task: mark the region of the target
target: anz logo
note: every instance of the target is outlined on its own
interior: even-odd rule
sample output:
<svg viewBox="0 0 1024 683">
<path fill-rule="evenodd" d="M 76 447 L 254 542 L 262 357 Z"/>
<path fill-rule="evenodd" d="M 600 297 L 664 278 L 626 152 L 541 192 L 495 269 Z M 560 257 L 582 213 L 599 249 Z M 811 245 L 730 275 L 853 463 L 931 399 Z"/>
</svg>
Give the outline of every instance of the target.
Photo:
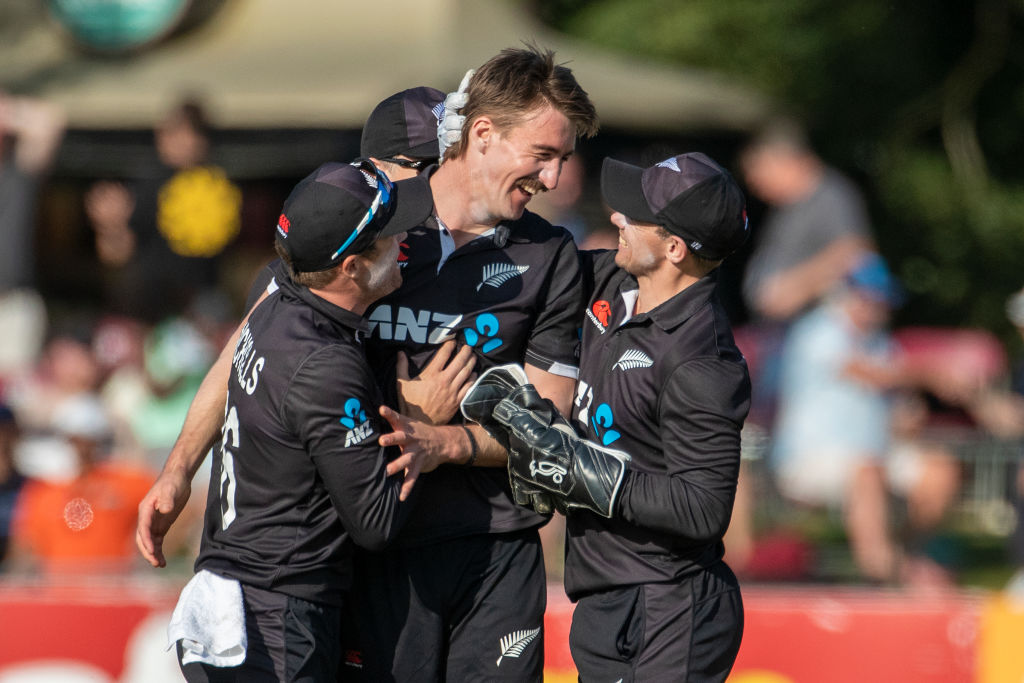
<svg viewBox="0 0 1024 683">
<path fill-rule="evenodd" d="M 579 409 L 577 413 L 577 419 L 591 428 L 597 440 L 603 445 L 607 446 L 618 440 L 621 436 L 620 432 L 612 428 L 614 424 L 614 418 L 612 408 L 606 403 L 600 403 L 591 415 L 590 411 L 594 398 L 594 392 L 587 382 L 580 380 L 577 384 L 577 391 L 574 401 L 575 406 Z"/>
<path fill-rule="evenodd" d="M 355 398 L 351 398 L 346 401 L 344 408 L 345 415 L 338 421 L 349 430 L 346 434 L 345 447 L 356 445 L 364 441 L 374 433 L 372 424 L 368 420 L 359 400 Z"/>
<path fill-rule="evenodd" d="M 591 419 L 592 426 L 601 443 L 606 446 L 609 445 L 620 438 L 621 434 L 617 431 L 611 428 L 614 422 L 614 418 L 610 406 L 606 403 L 601 403 L 595 411 Z"/>
<path fill-rule="evenodd" d="M 392 307 L 389 303 L 378 306 L 367 316 L 369 324 L 369 335 L 387 341 L 403 341 L 410 340 L 415 343 L 426 344 L 440 344 L 453 336 L 454 330 L 462 320 L 462 314 L 453 315 L 425 310 L 415 310 L 405 307 Z"/>
<path fill-rule="evenodd" d="M 367 317 L 369 324 L 369 336 L 388 341 L 402 342 L 407 340 L 414 343 L 437 345 L 455 336 L 456 328 L 465 320 L 461 314 L 448 314 L 424 310 L 416 310 L 405 307 L 394 307 L 389 304 L 382 304 L 374 309 Z M 471 324 L 462 330 L 465 341 L 469 346 L 477 348 L 483 353 L 489 353 L 503 346 L 503 340 L 498 334 L 500 327 L 498 318 L 490 313 L 483 313 L 473 319 Z"/>
<path fill-rule="evenodd" d="M 470 347 L 479 347 L 482 353 L 488 353 L 499 348 L 503 345 L 503 340 L 497 336 L 500 326 L 497 317 L 489 313 L 483 313 L 476 318 L 474 327 L 467 327 L 463 331 L 466 342 Z"/>
</svg>

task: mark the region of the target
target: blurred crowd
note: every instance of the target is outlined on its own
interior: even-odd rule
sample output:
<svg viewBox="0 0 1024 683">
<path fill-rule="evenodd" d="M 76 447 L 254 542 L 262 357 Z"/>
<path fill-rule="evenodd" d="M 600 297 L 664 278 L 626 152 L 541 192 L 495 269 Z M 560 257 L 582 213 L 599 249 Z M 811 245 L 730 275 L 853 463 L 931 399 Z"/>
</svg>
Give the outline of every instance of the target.
<svg viewBox="0 0 1024 683">
<path fill-rule="evenodd" d="M 210 131 L 201 105 L 188 100 L 173 108 L 154 130 L 154 163 L 148 167 L 126 170 L 129 181 L 101 180 L 88 189 L 83 201 L 94 239 L 96 257 L 103 266 L 103 302 L 100 315 L 55 314 L 39 294 L 33 270 L 37 214 L 42 189 L 64 133 L 64 114 L 44 101 L 0 94 L 0 229 L 7 245 L 0 274 L 0 480 L 0 566 L 12 573 L 83 574 L 121 572 L 141 566 L 134 542 L 138 503 L 152 483 L 178 433 L 197 386 L 233 327 L 217 279 L 217 259 L 240 229 L 241 193 L 220 168 L 207 162 Z M 203 482 L 176 540 L 168 539 L 184 556 L 195 555 L 197 525 L 203 506 Z"/>
<path fill-rule="evenodd" d="M 1019 443 L 1024 434 L 1024 362 L 1012 363 L 992 332 L 981 330 L 891 329 L 891 314 L 911 299 L 877 246 L 864 198 L 853 182 L 820 159 L 794 121 L 773 121 L 745 143 L 735 169 L 752 197 L 767 208 L 753 227 L 753 246 L 742 277 L 742 299 L 749 318 L 736 328 L 737 342 L 750 364 L 755 399 L 744 435 L 744 464 L 726 549 L 727 559 L 742 578 L 800 580 L 814 577 L 814 548 L 762 513 L 765 500 L 775 500 L 785 512 L 819 514 L 838 523 L 861 580 L 941 590 L 956 584 L 956 564 L 934 551 L 936 538 L 964 493 L 970 463 L 942 430 L 954 424 L 989 438 Z M 103 279 L 103 314 L 56 321 L 36 289 L 32 270 L 37 204 L 63 134 L 63 114 L 44 102 L 0 94 L 0 234 L 7 248 L 0 253 L 0 509 L 0 568 L 10 572 L 121 572 L 141 566 L 134 544 L 137 507 L 170 450 L 200 381 L 234 326 L 218 278 L 217 261 L 240 232 L 242 193 L 210 158 L 210 125 L 199 103 L 178 104 L 155 128 L 153 164 L 126 172 L 127 181 L 101 180 L 82 197 Z M 530 209 L 571 230 L 582 248 L 615 248 L 617 237 L 611 226 L 592 225 L 580 208 L 586 168 L 576 156 L 566 164 L 557 190 L 535 198 Z M 199 473 L 190 508 L 164 549 L 190 563 L 201 517 L 206 484 Z M 545 529 L 552 578 L 560 574 L 560 526 L 556 520 Z M 1006 495 L 1024 519 L 1024 472 L 1014 472 Z M 1008 297 L 1007 316 L 1024 337 L 1023 290 Z M 1011 537 L 1012 561 L 1024 568 L 1024 525 Z M 1010 583 L 1024 594 L 1024 572 Z"/>
</svg>

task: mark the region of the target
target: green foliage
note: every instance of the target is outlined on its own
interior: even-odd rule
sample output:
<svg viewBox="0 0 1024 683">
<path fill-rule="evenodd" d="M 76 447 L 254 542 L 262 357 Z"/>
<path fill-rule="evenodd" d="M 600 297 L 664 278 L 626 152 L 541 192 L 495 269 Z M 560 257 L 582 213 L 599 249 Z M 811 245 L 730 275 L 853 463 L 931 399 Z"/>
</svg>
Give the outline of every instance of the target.
<svg viewBox="0 0 1024 683">
<path fill-rule="evenodd" d="M 1024 140 L 1024 7 L 1022 0 L 933 0 L 926 2 L 799 0 L 537 0 L 534 6 L 541 18 L 555 27 L 609 49 L 664 62 L 716 71 L 768 94 L 804 118 L 821 156 L 857 179 L 868 194 L 880 247 L 905 281 L 912 296 L 898 323 L 986 326 L 1012 340 L 1003 307 L 1007 295 L 1024 285 L 1024 164 L 1020 163 Z"/>
</svg>

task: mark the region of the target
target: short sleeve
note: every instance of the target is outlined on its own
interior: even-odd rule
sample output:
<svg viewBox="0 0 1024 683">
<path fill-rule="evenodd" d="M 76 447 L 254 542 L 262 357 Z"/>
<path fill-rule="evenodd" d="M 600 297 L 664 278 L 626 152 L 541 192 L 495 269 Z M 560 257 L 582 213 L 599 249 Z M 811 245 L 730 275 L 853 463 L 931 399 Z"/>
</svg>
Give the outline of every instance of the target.
<svg viewBox="0 0 1024 683">
<path fill-rule="evenodd" d="M 574 243 L 567 233 L 555 256 L 545 287 L 543 300 L 539 303 L 540 309 L 531 331 L 525 356 L 525 362 L 553 374 L 574 378 L 578 376 L 579 332 L 583 309 L 585 304 L 579 257 Z"/>
</svg>

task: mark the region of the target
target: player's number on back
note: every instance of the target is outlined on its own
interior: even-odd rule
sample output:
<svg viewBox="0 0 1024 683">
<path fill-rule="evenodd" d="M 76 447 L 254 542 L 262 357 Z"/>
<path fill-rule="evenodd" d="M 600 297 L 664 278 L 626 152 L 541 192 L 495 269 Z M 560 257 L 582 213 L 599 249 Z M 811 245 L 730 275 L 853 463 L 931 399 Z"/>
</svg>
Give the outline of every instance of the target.
<svg viewBox="0 0 1024 683">
<path fill-rule="evenodd" d="M 239 422 L 236 408 L 232 405 L 226 414 L 222 429 L 222 465 L 219 490 L 222 521 L 222 530 L 227 530 L 236 517 L 235 501 L 236 481 L 232 449 L 237 449 L 239 442 Z"/>
</svg>

